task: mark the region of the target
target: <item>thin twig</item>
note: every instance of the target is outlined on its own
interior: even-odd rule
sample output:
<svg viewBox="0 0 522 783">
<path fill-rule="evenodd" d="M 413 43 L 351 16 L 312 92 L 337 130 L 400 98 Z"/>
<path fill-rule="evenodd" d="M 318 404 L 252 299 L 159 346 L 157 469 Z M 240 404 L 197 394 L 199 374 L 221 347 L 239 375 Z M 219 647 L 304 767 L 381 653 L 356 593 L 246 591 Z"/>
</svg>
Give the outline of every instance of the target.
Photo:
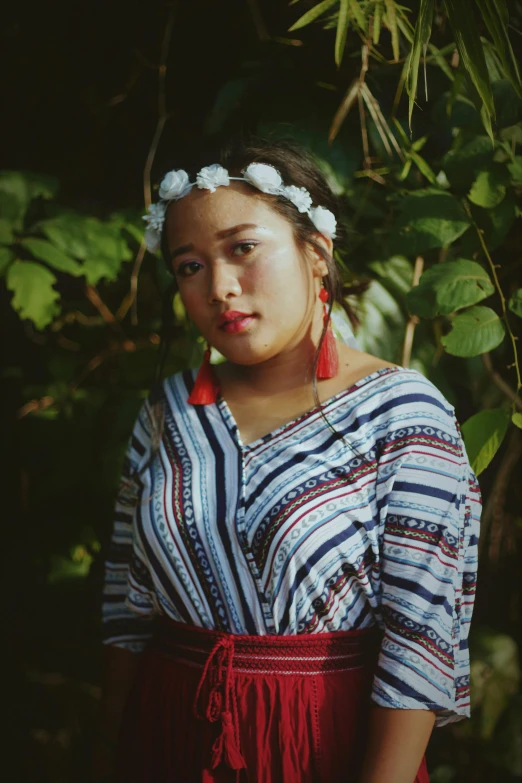
<svg viewBox="0 0 522 783">
<path fill-rule="evenodd" d="M 401 364 L 404 367 L 408 367 L 410 362 L 414 336 L 416 326 L 419 322 L 419 318 L 415 315 L 411 315 L 407 324 L 405 334 L 402 353 Z M 414 267 L 412 283 L 412 288 L 418 285 L 424 266 L 424 260 L 422 256 L 417 256 Z"/>
<path fill-rule="evenodd" d="M 364 167 L 371 168 L 369 149 L 368 135 L 366 123 L 366 118 L 363 100 L 359 90 L 357 95 L 359 108 L 359 114 L 361 130 L 361 136 L 364 158 Z"/>
<path fill-rule="evenodd" d="M 481 355 L 484 366 L 490 375 L 493 382 L 511 401 L 517 408 L 517 409 L 522 411 L 522 401 L 508 384 L 494 368 L 492 362 L 489 352 L 487 352 Z"/>
<path fill-rule="evenodd" d="M 522 451 L 521 432 L 514 426 L 507 441 L 507 446 L 497 471 L 493 485 L 484 509 L 481 526 L 482 530 L 479 542 L 479 557 L 485 549 L 486 543 L 489 541 L 488 554 L 491 561 L 497 562 L 503 548 L 513 549 L 513 526 L 508 525 L 508 516 L 504 507 L 505 500 L 514 468 L 518 465 Z"/>
<path fill-rule="evenodd" d="M 146 209 L 151 203 L 151 170 L 167 117 L 166 102 L 166 86 L 167 60 L 172 34 L 175 15 L 177 8 L 177 3 L 172 3 L 165 30 L 161 47 L 160 63 L 158 69 L 158 116 L 156 128 L 149 149 L 147 156 L 143 174 L 144 200 Z"/>
<path fill-rule="evenodd" d="M 85 292 L 86 296 L 93 306 L 97 309 L 104 321 L 106 323 L 117 332 L 121 335 L 125 336 L 125 334 L 121 324 L 103 301 L 95 287 L 91 285 L 86 285 Z"/>
<path fill-rule="evenodd" d="M 514 359 L 513 365 L 516 370 L 517 382 L 516 397 L 518 400 L 520 391 L 522 388 L 522 382 L 516 342 L 516 338 L 511 329 L 507 313 L 506 301 L 497 276 L 496 267 L 489 253 L 483 237 L 483 232 L 478 226 L 474 220 L 468 202 L 463 198 L 463 204 L 467 214 L 476 232 L 483 251 L 490 267 L 496 289 L 501 301 L 502 317 L 504 322 L 512 344 Z"/>
</svg>

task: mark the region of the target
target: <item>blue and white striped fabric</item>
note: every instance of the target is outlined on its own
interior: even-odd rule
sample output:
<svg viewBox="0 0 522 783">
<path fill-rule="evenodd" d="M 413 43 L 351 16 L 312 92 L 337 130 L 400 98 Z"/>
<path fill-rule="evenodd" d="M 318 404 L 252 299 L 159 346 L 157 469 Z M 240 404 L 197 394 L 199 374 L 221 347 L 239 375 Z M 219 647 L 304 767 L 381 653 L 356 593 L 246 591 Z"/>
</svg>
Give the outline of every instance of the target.
<svg viewBox="0 0 522 783">
<path fill-rule="evenodd" d="M 475 591 L 481 492 L 466 455 L 454 411 L 436 387 L 415 370 L 394 367 L 381 369 L 327 400 L 322 410 L 338 434 L 333 433 L 317 410 L 306 413 L 248 445 L 243 445 L 230 409 L 220 395 L 214 405 L 194 406 L 187 403 L 196 371 L 184 371 L 166 380 L 163 386 L 165 423 L 159 448 L 150 459 L 155 417 L 148 402 L 143 406 L 130 440 L 117 508 L 111 551 L 107 560 L 103 616 L 106 643 L 140 651 L 151 634 L 151 619 L 159 613 L 202 627 L 244 634 L 296 634 L 378 627 L 384 632 L 372 699 L 386 707 L 436 710 L 438 726 L 469 715 L 469 662 L 467 641 Z"/>
</svg>

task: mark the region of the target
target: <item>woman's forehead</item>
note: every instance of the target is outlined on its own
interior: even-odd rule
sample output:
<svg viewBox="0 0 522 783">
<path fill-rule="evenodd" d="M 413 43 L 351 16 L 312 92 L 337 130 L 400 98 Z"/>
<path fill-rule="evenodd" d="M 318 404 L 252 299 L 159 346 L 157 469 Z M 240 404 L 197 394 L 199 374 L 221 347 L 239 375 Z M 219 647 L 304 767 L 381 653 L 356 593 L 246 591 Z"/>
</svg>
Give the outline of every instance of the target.
<svg viewBox="0 0 522 783">
<path fill-rule="evenodd" d="M 218 187 L 214 193 L 204 190 L 193 189 L 186 197 L 170 203 L 167 210 L 166 225 L 168 236 L 179 238 L 196 230 L 210 236 L 238 224 L 253 224 L 264 225 L 277 230 L 291 229 L 287 221 L 274 210 L 267 201 L 254 192 L 246 184 L 233 182 L 229 186 Z"/>
</svg>

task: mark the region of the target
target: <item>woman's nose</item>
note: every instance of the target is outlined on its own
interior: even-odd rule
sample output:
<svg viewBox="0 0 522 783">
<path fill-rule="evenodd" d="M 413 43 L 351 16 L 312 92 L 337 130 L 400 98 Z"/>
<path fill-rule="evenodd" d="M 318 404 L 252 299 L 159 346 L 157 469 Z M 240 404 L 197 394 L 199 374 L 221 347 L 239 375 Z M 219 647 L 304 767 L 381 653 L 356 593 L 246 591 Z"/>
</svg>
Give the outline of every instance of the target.
<svg viewBox="0 0 522 783">
<path fill-rule="evenodd" d="M 226 264 L 215 264 L 211 269 L 209 284 L 209 303 L 216 301 L 225 301 L 231 295 L 238 296 L 241 292 L 241 287 L 235 271 Z"/>
</svg>

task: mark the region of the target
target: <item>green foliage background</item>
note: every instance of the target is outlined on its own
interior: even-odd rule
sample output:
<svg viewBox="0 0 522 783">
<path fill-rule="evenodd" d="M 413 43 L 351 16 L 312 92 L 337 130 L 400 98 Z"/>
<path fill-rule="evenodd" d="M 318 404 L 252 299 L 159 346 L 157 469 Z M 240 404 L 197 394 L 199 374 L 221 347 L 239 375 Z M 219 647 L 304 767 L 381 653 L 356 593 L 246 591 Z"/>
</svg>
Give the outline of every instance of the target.
<svg viewBox="0 0 522 783">
<path fill-rule="evenodd" d="M 522 417 L 519 341 L 522 330 L 520 195 L 522 188 L 522 92 L 515 48 L 522 19 L 522 4 L 500 0 L 423 0 L 402 5 L 391 0 L 295 0 L 291 3 L 234 2 L 209 16 L 209 2 L 194 0 L 189 13 L 185 3 L 152 4 L 137 76 L 133 69 L 122 94 L 104 98 L 103 128 L 109 127 L 121 103 L 132 101 L 146 121 L 127 137 L 140 147 L 143 196 L 139 196 L 139 167 L 124 174 L 132 195 L 113 187 L 108 197 L 93 198 L 111 176 L 110 168 L 91 176 L 91 199 L 79 197 L 70 170 L 44 162 L 30 170 L 8 164 L 0 174 L 0 267 L 6 359 L 2 375 L 7 455 L 5 589 L 14 631 L 6 699 L 12 713 L 13 781 L 88 781 L 88 756 L 99 689 L 99 606 L 104 548 L 110 535 L 112 504 L 126 442 L 139 405 L 149 389 L 157 352 L 162 297 L 170 281 L 159 259 L 144 252 L 141 213 L 154 196 L 152 184 L 168 168 L 184 165 L 204 145 L 212 153 L 228 135 L 241 129 L 299 139 L 315 153 L 333 189 L 347 200 L 350 242 L 337 253 L 345 281 L 372 280 L 359 307 L 362 323 L 357 336 L 362 349 L 425 373 L 456 407 L 470 460 L 480 479 L 484 502 L 478 597 L 471 638 L 473 719 L 434 733 L 428 758 L 433 783 L 522 780 L 522 699 L 519 688 L 521 491 L 519 481 Z M 176 334 L 167 372 L 199 364 L 203 345 L 175 297 Z M 234 57 L 219 66 L 220 38 L 237 44 Z M 183 37 L 199 62 L 175 55 Z M 72 155 L 79 176 L 90 182 L 86 166 Z M 213 68 L 212 90 L 198 86 Z M 192 111 L 188 132 L 182 123 Z"/>
</svg>

